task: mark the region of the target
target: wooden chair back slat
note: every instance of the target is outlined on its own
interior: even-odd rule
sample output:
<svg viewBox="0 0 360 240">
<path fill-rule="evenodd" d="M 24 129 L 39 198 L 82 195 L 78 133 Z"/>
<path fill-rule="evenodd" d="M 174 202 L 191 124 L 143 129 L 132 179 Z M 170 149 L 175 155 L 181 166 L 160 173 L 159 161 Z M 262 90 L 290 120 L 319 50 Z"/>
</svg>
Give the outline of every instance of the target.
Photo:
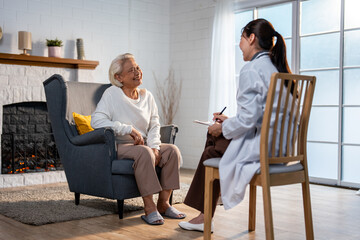
<svg viewBox="0 0 360 240">
<path fill-rule="evenodd" d="M 289 87 L 291 86 L 287 87 L 285 101 L 284 107 L 282 113 L 283 113 L 282 115 L 281 128 L 280 132 L 279 151 L 279 156 L 282 156 L 283 154 L 283 149 L 284 133 L 285 133 L 284 131 L 286 120 L 286 115 L 288 111 L 288 107 L 289 97 L 291 91 L 290 90 L 291 88 Z M 278 106 L 278 108 L 281 108 L 281 106 Z M 276 129 L 274 129 L 274 132 L 276 132 Z M 273 142 L 272 144 L 276 144 L 276 141 L 275 143 Z M 287 81 L 289 80 L 284 80 Z M 290 86 L 289 82 L 288 83 Z"/>
<path fill-rule="evenodd" d="M 299 119 L 300 112 L 302 99 L 304 86 L 305 81 L 301 81 L 300 88 L 298 91 L 298 103 L 296 111 L 296 115 L 294 121 L 296 123 L 298 123 Z M 297 126 L 293 128 L 292 137 L 292 148 L 294 152 L 296 149 L 295 145 L 298 134 L 297 133 L 297 129 L 298 131 L 297 125 L 294 126 Z M 298 87 L 299 83 L 297 80 L 297 85 Z"/>
<path fill-rule="evenodd" d="M 286 156 L 292 156 L 293 154 L 293 148 L 291 147 L 291 143 L 292 129 L 297 127 L 295 122 L 293 120 L 295 110 L 297 103 L 297 86 L 298 80 L 289 80 L 289 83 L 288 88 L 292 90 L 292 99 L 290 113 L 290 117 L 288 123 L 287 135 L 286 146 Z"/>
<path fill-rule="evenodd" d="M 271 156 L 275 156 L 276 154 L 275 152 L 276 146 L 275 142 L 276 144 L 277 131 L 275 131 L 273 132 L 272 143 L 273 143 L 272 145 Z M 285 79 L 281 79 L 280 85 L 279 98 L 278 96 L 277 106 L 281 106 L 281 101 L 282 95 L 284 84 Z M 274 127 L 273 129 L 277 129 L 278 124 L 279 120 L 279 118 L 280 108 L 277 108 L 277 110 L 275 118 Z"/>
</svg>

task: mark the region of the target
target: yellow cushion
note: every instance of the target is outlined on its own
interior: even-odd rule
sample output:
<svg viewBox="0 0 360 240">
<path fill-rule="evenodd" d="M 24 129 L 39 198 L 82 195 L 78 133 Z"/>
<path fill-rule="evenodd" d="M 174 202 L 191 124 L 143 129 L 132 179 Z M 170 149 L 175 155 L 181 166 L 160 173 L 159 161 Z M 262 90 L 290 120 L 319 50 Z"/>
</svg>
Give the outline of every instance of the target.
<svg viewBox="0 0 360 240">
<path fill-rule="evenodd" d="M 87 116 L 82 115 L 75 112 L 73 112 L 73 116 L 76 126 L 77 129 L 79 134 L 81 135 L 94 130 L 91 126 L 91 115 Z"/>
</svg>

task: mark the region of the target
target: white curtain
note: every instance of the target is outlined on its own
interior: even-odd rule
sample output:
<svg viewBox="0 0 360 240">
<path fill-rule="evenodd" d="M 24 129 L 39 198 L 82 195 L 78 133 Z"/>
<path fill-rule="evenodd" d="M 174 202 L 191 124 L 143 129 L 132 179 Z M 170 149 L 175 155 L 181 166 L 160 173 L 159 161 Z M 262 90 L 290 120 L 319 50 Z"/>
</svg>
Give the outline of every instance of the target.
<svg viewBox="0 0 360 240">
<path fill-rule="evenodd" d="M 211 67 L 211 81 L 210 88 L 209 111 L 209 118 L 212 119 L 212 113 L 221 111 L 225 106 L 227 107 L 224 114 L 228 116 L 234 116 L 236 113 L 236 94 L 235 71 L 235 33 L 233 4 L 233 0 L 217 0 L 216 5 L 213 27 L 212 42 Z"/>
</svg>

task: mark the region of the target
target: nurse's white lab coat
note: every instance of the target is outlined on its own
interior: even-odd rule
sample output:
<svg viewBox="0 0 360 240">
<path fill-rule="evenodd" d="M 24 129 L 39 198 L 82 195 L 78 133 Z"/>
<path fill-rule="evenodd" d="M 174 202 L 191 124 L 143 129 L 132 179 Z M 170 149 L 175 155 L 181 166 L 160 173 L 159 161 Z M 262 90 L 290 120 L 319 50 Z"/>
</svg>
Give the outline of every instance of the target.
<svg viewBox="0 0 360 240">
<path fill-rule="evenodd" d="M 238 84 L 237 95 L 237 112 L 236 116 L 226 119 L 222 125 L 222 131 L 225 138 L 232 140 L 221 159 L 219 166 L 221 193 L 222 201 L 225 209 L 229 209 L 240 203 L 244 198 L 246 187 L 260 166 L 259 160 L 260 158 L 260 132 L 270 80 L 272 73 L 278 72 L 267 53 L 260 53 L 256 58 L 246 64 L 241 70 Z M 277 107 L 273 107 L 273 112 L 276 111 Z M 275 98 L 276 99 L 279 89 L 279 85 Z M 271 124 L 273 127 L 274 118 Z"/>
</svg>

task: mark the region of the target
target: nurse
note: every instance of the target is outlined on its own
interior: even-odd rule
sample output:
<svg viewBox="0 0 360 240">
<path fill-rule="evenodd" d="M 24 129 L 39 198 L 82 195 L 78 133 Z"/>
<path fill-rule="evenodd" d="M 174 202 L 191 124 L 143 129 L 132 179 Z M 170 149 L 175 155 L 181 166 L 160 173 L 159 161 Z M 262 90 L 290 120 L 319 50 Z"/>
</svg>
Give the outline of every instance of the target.
<svg viewBox="0 0 360 240">
<path fill-rule="evenodd" d="M 190 187 L 184 202 L 187 205 L 201 212 L 198 216 L 187 222 L 180 222 L 179 226 L 184 229 L 189 230 L 203 231 L 204 227 L 204 191 L 205 169 L 203 162 L 210 158 L 221 157 L 219 169 L 220 175 L 220 181 L 214 181 L 213 198 L 213 204 L 212 209 L 214 214 L 217 202 L 221 192 L 221 196 L 225 209 L 229 209 L 241 202 L 244 196 L 246 187 L 260 166 L 260 137 L 261 127 L 270 80 L 272 73 L 277 72 L 291 73 L 290 72 L 286 56 L 286 46 L 283 37 L 274 28 L 271 23 L 264 19 L 257 19 L 248 23 L 243 29 L 239 46 L 243 54 L 243 60 L 249 62 L 241 69 L 236 97 L 237 105 L 237 112 L 235 117 L 228 117 L 219 113 L 213 113 L 214 117 L 215 123 L 209 127 L 204 151 L 202 155 Z"/>
</svg>

